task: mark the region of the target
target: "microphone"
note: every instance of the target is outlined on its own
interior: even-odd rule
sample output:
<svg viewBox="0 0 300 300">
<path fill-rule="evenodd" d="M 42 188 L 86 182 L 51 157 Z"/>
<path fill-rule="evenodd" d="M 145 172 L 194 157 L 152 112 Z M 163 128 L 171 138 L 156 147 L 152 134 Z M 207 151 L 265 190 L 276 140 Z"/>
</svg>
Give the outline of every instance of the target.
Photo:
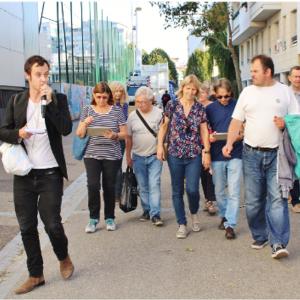
<svg viewBox="0 0 300 300">
<path fill-rule="evenodd" d="M 47 100 L 46 95 L 43 95 L 41 98 L 41 112 L 42 118 L 45 118 L 45 114 L 46 110 Z"/>
</svg>

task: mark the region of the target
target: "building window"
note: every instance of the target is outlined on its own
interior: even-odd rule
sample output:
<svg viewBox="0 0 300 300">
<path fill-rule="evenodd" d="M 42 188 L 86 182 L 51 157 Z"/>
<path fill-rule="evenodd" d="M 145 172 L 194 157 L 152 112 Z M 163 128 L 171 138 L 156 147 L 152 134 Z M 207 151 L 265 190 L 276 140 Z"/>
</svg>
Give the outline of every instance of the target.
<svg viewBox="0 0 300 300">
<path fill-rule="evenodd" d="M 260 36 L 256 35 L 255 40 L 255 54 L 258 55 L 259 53 L 259 37 Z"/>
<path fill-rule="evenodd" d="M 240 54 L 240 56 L 241 66 L 245 65 L 244 64 L 244 47 L 245 46 L 241 45 Z"/>
<path fill-rule="evenodd" d="M 291 13 L 290 29 L 291 35 L 291 45 L 297 44 L 297 10 L 293 10 Z"/>
<path fill-rule="evenodd" d="M 247 41 L 247 63 L 250 63 L 251 57 L 251 55 L 250 50 L 251 52 L 250 45 L 250 41 L 251 40 Z"/>
</svg>

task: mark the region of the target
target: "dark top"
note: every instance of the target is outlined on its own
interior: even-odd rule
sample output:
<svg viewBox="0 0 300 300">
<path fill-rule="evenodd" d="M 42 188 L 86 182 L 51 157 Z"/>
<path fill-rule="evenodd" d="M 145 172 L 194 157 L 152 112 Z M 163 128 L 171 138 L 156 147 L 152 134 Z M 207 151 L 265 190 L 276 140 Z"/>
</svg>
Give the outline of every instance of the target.
<svg viewBox="0 0 300 300">
<path fill-rule="evenodd" d="M 210 104 L 206 107 L 206 111 L 208 122 L 210 123 L 212 130 L 220 133 L 227 132 L 232 118 L 231 117 L 237 101 L 232 98 L 226 106 L 222 105 L 218 100 Z M 217 141 L 211 144 L 211 157 L 212 161 L 223 161 L 235 158 L 242 158 L 242 143 L 241 141 L 234 143 L 233 150 L 231 154 L 231 158 L 225 158 L 222 153 L 222 149 L 226 142 L 227 141 Z"/>
<path fill-rule="evenodd" d="M 46 106 L 45 119 L 46 126 L 51 149 L 60 169 L 62 176 L 67 177 L 67 172 L 65 159 L 63 151 L 62 140 L 62 135 L 65 136 L 72 132 L 72 122 L 68 107 L 67 98 L 64 94 L 56 93 L 58 94 L 53 94 L 52 101 Z M 5 119 L 3 124 L 0 128 L 0 133 L 1 139 L 5 142 L 13 144 L 19 144 L 19 137 L 18 132 L 27 122 L 26 118 L 29 95 L 29 90 L 19 93 L 18 93 L 14 105 L 15 94 L 11 97 L 7 105 Z M 22 146 L 26 149 L 24 143 L 21 142 Z"/>
</svg>

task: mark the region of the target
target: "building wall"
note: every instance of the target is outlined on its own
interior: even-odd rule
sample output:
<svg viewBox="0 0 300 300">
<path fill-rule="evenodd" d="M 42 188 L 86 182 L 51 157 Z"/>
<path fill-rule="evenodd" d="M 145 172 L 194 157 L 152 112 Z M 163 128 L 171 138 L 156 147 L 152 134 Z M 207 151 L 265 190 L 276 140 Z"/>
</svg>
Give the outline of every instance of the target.
<svg viewBox="0 0 300 300">
<path fill-rule="evenodd" d="M 20 2 L 0 2 L 0 18 L 1 22 L 0 31 L 0 60 L 1 70 L 6 70 L 1 72 L 0 73 L 0 86 L 17 87 L 21 87 L 25 86 L 23 67 L 25 59 L 30 55 L 39 53 L 38 40 L 38 8 L 37 3 L 32 3 L 28 2 L 24 3 Z"/>
<path fill-rule="evenodd" d="M 244 86 L 248 84 L 251 77 L 250 74 L 250 62 L 252 57 L 258 54 L 265 54 L 271 56 L 274 62 L 275 68 L 275 74 L 277 79 L 287 84 L 287 73 L 292 66 L 300 64 L 300 49 L 299 45 L 300 31 L 300 4 L 296 2 L 290 3 L 286 2 L 282 2 L 280 11 L 265 21 L 265 27 L 250 37 L 239 45 L 241 75 Z M 292 38 L 297 35 L 298 39 L 297 43 L 292 42 Z"/>
</svg>

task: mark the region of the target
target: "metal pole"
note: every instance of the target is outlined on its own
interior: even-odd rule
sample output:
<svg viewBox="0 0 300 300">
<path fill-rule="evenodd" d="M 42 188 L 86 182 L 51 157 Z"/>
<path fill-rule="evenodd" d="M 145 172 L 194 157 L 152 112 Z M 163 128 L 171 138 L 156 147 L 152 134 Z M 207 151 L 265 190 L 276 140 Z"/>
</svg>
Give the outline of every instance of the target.
<svg viewBox="0 0 300 300">
<path fill-rule="evenodd" d="M 108 65 L 107 72 L 107 80 L 110 80 L 111 72 L 110 65 L 111 67 L 111 61 L 109 45 L 109 24 L 108 17 L 107 15 L 106 22 L 106 40 L 107 46 L 106 44 L 107 48 L 107 61 Z"/>
<path fill-rule="evenodd" d="M 91 14 L 91 4 L 89 1 L 89 21 L 90 37 L 90 63 L 91 77 L 91 81 L 92 83 L 90 84 L 94 85 L 93 72 L 93 57 L 92 40 L 92 31 Z M 89 81 L 88 84 L 89 86 Z"/>
<path fill-rule="evenodd" d="M 97 2 L 94 2 L 94 19 L 95 37 L 95 81 L 96 83 L 100 81 L 100 66 L 99 57 L 100 53 L 99 44 L 99 30 L 98 13 Z"/>
<path fill-rule="evenodd" d="M 74 56 L 74 51 L 73 47 L 74 49 L 73 32 L 73 11 L 72 2 L 70 2 L 70 13 L 71 29 L 71 47 L 72 63 L 72 82 L 74 85 L 75 81 L 75 73 Z"/>
<path fill-rule="evenodd" d="M 41 27 L 43 16 L 44 9 L 45 3 L 45 1 L 43 1 L 42 7 L 40 20 L 39 27 L 39 32 L 40 34 Z"/>
<path fill-rule="evenodd" d="M 68 60 L 67 45 L 66 38 L 65 25 L 64 16 L 64 12 L 63 3 L 61 2 L 62 17 L 63 25 L 64 44 L 65 50 L 65 63 L 66 71 L 65 69 L 66 73 L 66 79 L 67 83 L 71 82 L 69 80 L 69 75 Z"/>
<path fill-rule="evenodd" d="M 102 65 L 103 69 L 103 80 L 106 81 L 107 77 L 106 77 L 105 60 L 105 56 L 104 39 L 104 25 L 103 14 L 103 10 L 101 10 L 101 14 L 102 28 L 102 49 L 103 57 L 102 61 L 103 67 Z"/>
<path fill-rule="evenodd" d="M 59 17 L 59 2 L 56 2 L 57 18 L 57 39 L 58 55 L 58 61 L 59 77 L 59 82 L 61 82 L 61 70 L 60 53 L 60 34 Z"/>
<path fill-rule="evenodd" d="M 84 86 L 86 82 L 85 77 L 84 59 L 84 47 L 83 30 L 83 9 L 82 2 L 80 2 L 81 16 L 81 30 L 82 46 L 82 69 L 83 81 Z"/>
</svg>

